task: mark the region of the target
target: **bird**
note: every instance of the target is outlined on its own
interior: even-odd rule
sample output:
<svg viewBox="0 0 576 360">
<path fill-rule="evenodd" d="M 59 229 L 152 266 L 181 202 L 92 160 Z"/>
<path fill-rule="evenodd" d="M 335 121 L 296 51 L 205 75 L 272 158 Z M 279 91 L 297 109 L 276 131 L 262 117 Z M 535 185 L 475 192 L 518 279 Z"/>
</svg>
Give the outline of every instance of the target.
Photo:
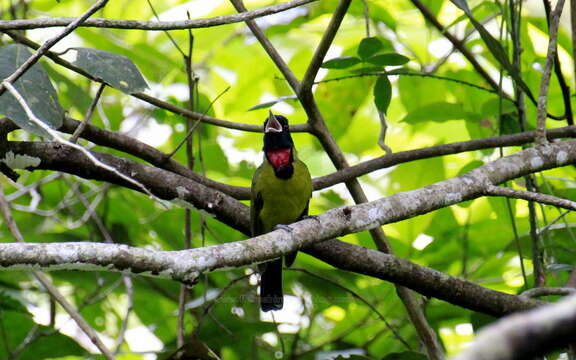
<svg viewBox="0 0 576 360">
<path fill-rule="evenodd" d="M 306 164 L 299 159 L 291 136 L 287 117 L 275 115 L 270 111 L 268 116 L 264 123 L 263 149 L 264 157 L 262 164 L 254 172 L 251 188 L 251 228 L 252 236 L 257 236 L 274 230 L 279 227 L 289 230 L 288 225 L 304 218 L 308 217 L 309 202 L 312 196 L 312 180 Z M 261 275 L 260 286 L 260 306 L 262 311 L 279 310 L 283 307 L 282 272 L 283 259 L 279 258 L 259 265 Z M 296 252 L 285 256 L 286 266 L 291 266 L 296 257 Z"/>
</svg>

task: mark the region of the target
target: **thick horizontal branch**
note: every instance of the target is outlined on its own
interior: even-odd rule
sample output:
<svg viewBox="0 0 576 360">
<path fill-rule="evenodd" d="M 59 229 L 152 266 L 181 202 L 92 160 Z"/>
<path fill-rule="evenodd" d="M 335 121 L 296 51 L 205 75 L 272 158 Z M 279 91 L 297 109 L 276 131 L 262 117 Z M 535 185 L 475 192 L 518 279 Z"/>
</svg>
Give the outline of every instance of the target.
<svg viewBox="0 0 576 360">
<path fill-rule="evenodd" d="M 258 18 L 285 11 L 317 0 L 295 0 L 288 2 L 242 13 L 203 19 L 172 21 L 152 21 L 122 20 L 93 18 L 83 23 L 81 27 L 110 28 L 117 29 L 158 31 L 199 28 L 204 28 L 236 23 Z M 40 19 L 14 20 L 0 20 L 0 30 L 20 30 L 66 26 L 73 22 L 77 18 L 44 18 Z"/>
<path fill-rule="evenodd" d="M 167 278 L 190 284 L 196 282 L 200 274 L 219 268 L 241 266 L 268 259 L 272 256 L 269 245 L 260 246 L 273 239 L 290 236 L 283 230 L 278 230 L 272 233 L 244 241 L 180 251 L 162 251 L 126 246 L 128 245 L 81 242 L 57 243 L 0 243 L 0 270 L 39 270 L 46 271 L 63 270 L 108 271 L 129 272 L 133 274 Z M 415 264 L 388 254 L 335 240 L 330 240 L 304 250 L 308 253 L 341 269 L 353 271 L 396 283 L 409 287 L 425 295 L 438 298 L 462 307 L 496 316 L 500 316 L 536 306 L 541 302 L 528 298 L 508 294 L 485 288 L 462 279 L 444 274 L 435 270 Z M 315 220 L 307 219 L 301 225 L 315 226 Z"/>
<path fill-rule="evenodd" d="M 555 303 L 540 307 L 524 313 L 514 314 L 495 323 L 482 330 L 473 344 L 461 354 L 452 359 L 456 360 L 497 360 L 532 359 L 539 355 L 574 342 L 574 335 L 576 331 L 576 295 L 572 295 Z"/>
<path fill-rule="evenodd" d="M 181 281 L 193 282 L 198 273 L 229 267 L 239 266 L 274 258 L 342 235 L 361 231 L 409 218 L 484 195 L 487 187 L 534 172 L 566 165 L 576 161 L 576 140 L 570 140 L 525 150 L 500 159 L 459 176 L 422 188 L 397 194 L 368 203 L 333 209 L 312 219 L 307 219 L 291 225 L 292 231 L 279 230 L 248 240 L 191 250 L 180 258 L 180 252 L 158 257 L 161 263 L 152 262 L 155 257 L 140 249 L 133 256 L 121 251 L 106 255 L 123 262 L 121 266 L 113 265 L 117 270 L 148 271 L 165 275 Z M 232 198 L 178 175 L 159 169 L 109 155 L 93 153 L 102 161 L 133 177 L 146 186 L 155 195 L 163 199 L 173 199 L 191 202 L 195 206 L 214 214 L 216 218 L 243 232 L 248 232 L 248 208 Z M 426 283 L 419 271 L 427 272 L 408 263 L 395 263 L 396 259 L 390 255 L 389 261 L 394 261 L 394 265 L 379 267 L 378 262 L 385 258 L 372 258 L 370 252 L 360 264 L 338 263 L 340 256 L 332 256 L 337 266 L 367 274 L 367 267 L 380 270 L 380 277 L 392 280 L 426 294 L 477 310 L 500 315 L 513 310 L 508 309 L 509 300 L 500 300 L 494 303 L 488 302 L 489 295 L 481 287 L 438 273 L 431 273 Z M 47 143 L 9 142 L 5 145 L 8 152 L 1 160 L 11 165 L 18 156 L 25 156 L 30 170 L 37 168 L 63 171 L 88 178 L 108 181 L 130 187 L 134 186 L 113 174 L 107 174 L 86 159 L 81 152 L 63 145 Z M 55 263 L 59 256 L 70 255 L 70 251 L 54 251 L 55 256 L 46 261 L 48 267 L 76 265 L 80 266 L 78 259 L 67 263 Z M 16 266 L 14 256 L 6 256 L 6 266 Z M 145 259 L 144 264 L 128 264 L 126 259 Z M 93 266 L 101 266 L 101 257 L 96 256 L 89 264 Z M 179 258 L 185 263 L 176 265 L 169 262 L 168 258 Z M 444 295 L 444 291 L 453 287 L 452 295 Z M 522 299 L 521 304 L 535 304 L 527 299 Z M 36 263 L 28 259 L 19 266 Z M 343 249 L 344 244 L 334 246 L 335 251 Z M 38 246 L 56 246 L 60 244 L 39 244 Z M 325 250 L 326 257 L 330 259 L 329 252 Z"/>
</svg>

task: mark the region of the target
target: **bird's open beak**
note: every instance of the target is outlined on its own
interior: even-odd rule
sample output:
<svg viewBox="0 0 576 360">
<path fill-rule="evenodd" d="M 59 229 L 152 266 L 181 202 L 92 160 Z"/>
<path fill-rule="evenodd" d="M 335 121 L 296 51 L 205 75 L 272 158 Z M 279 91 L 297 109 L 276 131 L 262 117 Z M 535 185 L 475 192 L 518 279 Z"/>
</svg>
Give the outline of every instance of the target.
<svg viewBox="0 0 576 360">
<path fill-rule="evenodd" d="M 264 131 L 266 133 L 274 132 L 279 133 L 283 131 L 282 126 L 275 116 L 270 110 L 269 112 L 269 116 Z"/>
</svg>

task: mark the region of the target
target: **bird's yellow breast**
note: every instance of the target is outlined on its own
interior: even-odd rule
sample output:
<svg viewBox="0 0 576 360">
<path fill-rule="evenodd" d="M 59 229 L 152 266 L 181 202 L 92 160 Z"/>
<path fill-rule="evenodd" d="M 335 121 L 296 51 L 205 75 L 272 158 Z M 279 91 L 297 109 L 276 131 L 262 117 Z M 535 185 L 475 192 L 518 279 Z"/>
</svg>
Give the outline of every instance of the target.
<svg viewBox="0 0 576 360">
<path fill-rule="evenodd" d="M 257 215 L 262 222 L 264 232 L 272 231 L 277 224 L 289 224 L 298 220 L 307 206 L 312 192 L 312 181 L 307 167 L 302 161 L 296 160 L 293 162 L 294 172 L 291 178 L 287 179 L 283 179 L 276 177 L 273 167 L 265 160 L 263 164 L 258 168 L 254 175 L 252 192 L 253 198 L 259 193 L 262 199 L 263 205 L 258 215 Z"/>
</svg>

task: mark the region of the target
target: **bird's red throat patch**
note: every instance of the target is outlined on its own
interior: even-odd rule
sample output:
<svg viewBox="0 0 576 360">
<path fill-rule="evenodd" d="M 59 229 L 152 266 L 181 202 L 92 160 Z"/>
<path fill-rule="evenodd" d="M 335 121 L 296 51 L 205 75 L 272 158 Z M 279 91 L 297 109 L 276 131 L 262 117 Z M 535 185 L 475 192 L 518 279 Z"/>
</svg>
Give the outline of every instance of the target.
<svg viewBox="0 0 576 360">
<path fill-rule="evenodd" d="M 266 154 L 268 160 L 274 168 L 278 168 L 284 165 L 288 165 L 290 163 L 291 155 L 291 148 L 285 148 L 283 149 L 278 149 L 267 151 Z"/>
</svg>

